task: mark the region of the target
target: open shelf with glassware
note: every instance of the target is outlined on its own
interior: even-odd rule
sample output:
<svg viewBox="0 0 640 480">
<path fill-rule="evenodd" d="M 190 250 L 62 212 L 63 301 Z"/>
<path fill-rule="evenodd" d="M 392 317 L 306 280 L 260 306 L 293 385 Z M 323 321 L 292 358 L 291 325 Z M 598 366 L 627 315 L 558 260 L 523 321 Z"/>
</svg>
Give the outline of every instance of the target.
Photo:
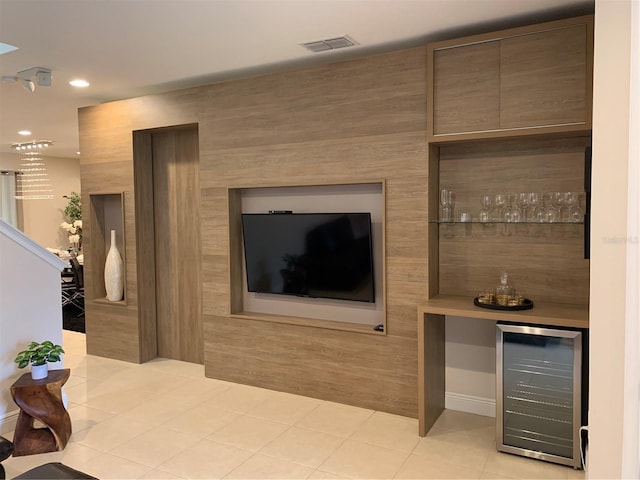
<svg viewBox="0 0 640 480">
<path fill-rule="evenodd" d="M 567 221 L 545 222 L 525 221 L 514 222 L 506 221 L 499 221 L 493 220 L 489 221 L 471 220 L 464 221 L 456 220 L 451 220 L 447 221 L 437 219 L 439 220 L 429 220 L 429 224 L 450 225 L 480 225 L 489 227 L 492 225 L 507 225 L 514 226 L 522 225 L 549 226 L 574 225 L 580 225 L 584 223 L 584 221 L 577 221 L 573 222 Z"/>
<path fill-rule="evenodd" d="M 585 135 L 565 137 L 527 137 L 503 140 L 432 144 L 430 148 L 431 175 L 429 184 L 430 216 L 430 297 L 441 295 L 463 295 L 472 300 L 480 291 L 498 282 L 500 271 L 507 270 L 513 283 L 531 299 L 560 303 L 583 304 L 588 302 L 588 262 L 584 260 L 584 150 L 591 138 Z M 518 192 L 539 198 L 530 206 L 508 201 L 520 196 Z M 454 198 L 449 212 L 443 211 L 442 190 L 453 192 Z M 507 215 L 509 211 L 521 213 L 517 222 Z M 554 218 L 538 215 L 553 212 Z M 559 197 L 560 202 L 550 200 Z"/>
</svg>

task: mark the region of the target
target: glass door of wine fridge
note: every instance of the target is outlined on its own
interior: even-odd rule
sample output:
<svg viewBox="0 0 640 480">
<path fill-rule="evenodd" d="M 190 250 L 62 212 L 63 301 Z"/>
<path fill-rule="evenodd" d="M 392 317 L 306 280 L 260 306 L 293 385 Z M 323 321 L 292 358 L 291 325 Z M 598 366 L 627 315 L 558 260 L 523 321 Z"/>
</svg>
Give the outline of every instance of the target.
<svg viewBox="0 0 640 480">
<path fill-rule="evenodd" d="M 520 325 L 498 323 L 496 335 L 497 369 L 497 450 L 581 468 L 580 441 L 580 429 L 582 417 L 581 383 L 582 375 L 582 333 L 578 330 L 553 329 Z"/>
</svg>

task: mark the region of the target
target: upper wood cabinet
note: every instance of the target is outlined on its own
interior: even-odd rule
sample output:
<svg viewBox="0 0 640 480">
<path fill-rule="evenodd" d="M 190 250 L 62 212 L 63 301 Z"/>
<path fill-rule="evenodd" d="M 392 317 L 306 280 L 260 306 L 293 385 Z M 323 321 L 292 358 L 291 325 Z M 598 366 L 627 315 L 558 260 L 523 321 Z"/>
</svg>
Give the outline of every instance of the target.
<svg viewBox="0 0 640 480">
<path fill-rule="evenodd" d="M 428 90 L 428 133 L 430 141 L 447 141 L 559 132 L 585 132 L 591 130 L 593 33 L 593 15 L 574 18 L 429 44 L 428 49 L 428 78 L 432 80 Z"/>
</svg>

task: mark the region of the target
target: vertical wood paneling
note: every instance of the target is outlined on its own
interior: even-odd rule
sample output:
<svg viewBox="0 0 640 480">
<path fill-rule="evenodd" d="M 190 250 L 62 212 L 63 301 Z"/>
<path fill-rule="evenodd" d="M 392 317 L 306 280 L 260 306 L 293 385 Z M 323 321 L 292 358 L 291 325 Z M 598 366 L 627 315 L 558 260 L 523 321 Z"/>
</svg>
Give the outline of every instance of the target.
<svg viewBox="0 0 640 480">
<path fill-rule="evenodd" d="M 155 266 L 155 249 L 148 247 L 154 244 L 155 233 L 153 209 L 153 173 L 152 134 L 147 131 L 138 131 L 133 134 L 133 153 L 135 192 L 135 217 L 137 233 L 135 240 L 135 255 L 129 255 L 137 259 L 137 273 L 136 277 L 137 287 L 138 303 L 141 307 L 138 312 L 138 329 L 140 348 L 140 361 L 147 361 L 157 357 L 156 293 L 155 286 L 156 271 Z"/>
<path fill-rule="evenodd" d="M 156 309 L 158 356 L 197 363 L 203 362 L 200 254 L 200 214 L 198 172 L 198 129 L 170 129 L 152 133 L 154 194 L 153 199 L 155 242 L 155 261 Z"/>
<path fill-rule="evenodd" d="M 441 49 L 433 51 L 434 72 L 433 83 L 434 99 L 433 97 L 434 135 L 496 129 L 500 124 L 500 41 L 491 41 L 461 47 Z"/>
<path fill-rule="evenodd" d="M 211 85 L 178 93 L 150 96 L 85 109 L 80 115 L 82 140 L 92 158 L 83 163 L 83 184 L 99 190 L 110 165 L 129 164 L 116 181 L 133 187 L 131 132 L 197 122 L 199 131 L 200 231 L 204 322 L 205 375 L 417 417 L 417 362 L 415 306 L 427 297 L 427 189 L 428 173 L 425 136 L 426 120 L 426 48 L 415 48 L 351 61 Z M 230 227 L 226 212 L 239 208 L 227 191 L 247 186 L 363 183 L 383 181 L 386 186 L 385 239 L 388 271 L 386 277 L 387 335 L 372 335 L 304 326 L 230 318 L 229 294 L 236 281 L 230 275 Z M 120 322 L 116 330 L 142 344 L 154 332 L 144 313 L 151 295 L 140 296 L 138 308 L 127 308 L 134 316 L 130 323 Z M 108 330 L 109 320 L 103 309 L 99 317 L 106 327 L 95 331 L 91 343 L 118 341 Z M 139 271 L 139 291 L 145 290 L 145 273 Z M 134 223 L 139 230 L 146 221 L 138 217 Z M 97 158 L 105 169 L 92 168 Z M 149 215 L 148 210 L 138 207 L 138 215 Z M 145 268 L 141 262 L 133 256 L 139 269 Z M 138 242 L 136 255 L 144 255 Z M 136 196 L 144 193 L 137 185 Z"/>
<path fill-rule="evenodd" d="M 229 190 L 228 197 L 228 203 L 229 207 L 228 212 L 229 244 L 229 269 L 230 313 L 240 313 L 243 309 L 243 280 L 242 276 L 243 268 L 242 262 L 243 257 L 241 240 L 242 236 L 242 231 L 241 216 L 242 210 L 240 189 Z"/>
<path fill-rule="evenodd" d="M 107 357 L 140 364 L 140 339 L 138 335 L 132 332 L 132 323 L 135 327 L 136 309 L 129 307 L 111 306 L 100 303 L 94 303 L 88 302 L 85 306 L 90 308 L 85 312 L 86 321 L 86 340 L 87 352 L 92 355 Z"/>
<path fill-rule="evenodd" d="M 417 410 L 416 393 L 417 386 L 415 305 L 427 296 L 427 161 L 425 136 L 425 50 L 421 48 L 334 65 L 211 86 L 207 93 L 216 107 L 206 113 L 200 124 L 202 142 L 201 179 L 203 205 L 215 205 L 220 187 L 234 188 L 285 185 L 336 184 L 385 180 L 385 213 L 387 336 L 380 336 L 224 317 L 216 303 L 221 302 L 221 292 L 211 282 L 224 272 L 217 256 L 203 256 L 207 291 L 213 296 L 204 300 L 206 312 L 220 312 L 205 316 L 205 368 L 209 376 L 414 416 Z M 223 244 L 215 239 L 222 231 L 212 211 L 202 223 L 207 225 L 207 245 Z M 240 238 L 236 215 L 240 200 L 229 196 L 229 238 Z M 232 253 L 229 266 L 230 289 L 239 288 L 240 279 L 234 280 L 239 255 Z M 238 242 L 229 246 L 232 251 L 242 245 Z M 232 312 L 242 306 L 231 304 Z M 216 132 L 209 137 L 203 132 Z"/>
<path fill-rule="evenodd" d="M 587 53 L 587 25 L 583 23 L 579 25 L 505 39 L 501 42 L 500 109 L 500 128 L 515 128 L 536 125 L 545 125 L 578 123 L 587 121 L 587 107 L 590 103 L 587 93 L 587 73 L 590 68 Z"/>
</svg>

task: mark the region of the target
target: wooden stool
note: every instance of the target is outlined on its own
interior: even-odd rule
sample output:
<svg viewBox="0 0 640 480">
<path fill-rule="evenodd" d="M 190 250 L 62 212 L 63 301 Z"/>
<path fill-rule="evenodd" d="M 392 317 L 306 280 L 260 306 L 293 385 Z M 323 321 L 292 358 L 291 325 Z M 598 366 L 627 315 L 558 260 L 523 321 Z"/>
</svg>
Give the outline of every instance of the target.
<svg viewBox="0 0 640 480">
<path fill-rule="evenodd" d="M 11 394 L 15 402 L 20 408 L 14 435 L 14 456 L 22 456 L 57 451 L 64 449 L 72 433 L 70 417 L 63 405 L 61 389 L 70 376 L 70 369 L 51 370 L 46 378 L 39 380 L 32 380 L 30 373 L 22 375 L 10 388 Z M 45 428 L 34 428 L 34 420 L 37 420 L 46 426 Z"/>
</svg>

